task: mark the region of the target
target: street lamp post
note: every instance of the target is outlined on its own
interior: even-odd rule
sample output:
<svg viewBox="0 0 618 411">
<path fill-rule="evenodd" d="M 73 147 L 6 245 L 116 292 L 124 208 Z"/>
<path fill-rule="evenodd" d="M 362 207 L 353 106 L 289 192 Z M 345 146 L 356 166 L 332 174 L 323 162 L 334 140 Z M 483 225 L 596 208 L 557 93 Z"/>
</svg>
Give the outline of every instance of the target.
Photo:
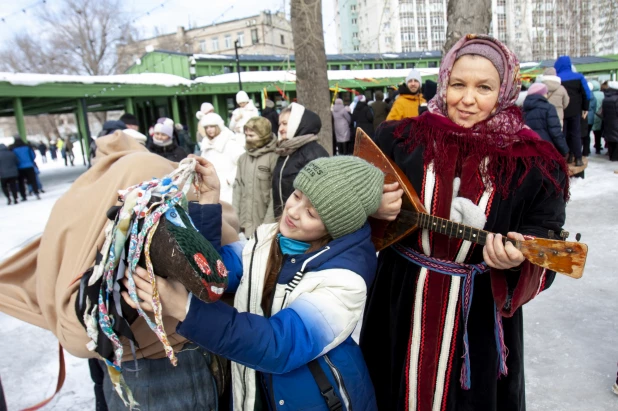
<svg viewBox="0 0 618 411">
<path fill-rule="evenodd" d="M 237 68 L 238 76 L 239 90 L 242 90 L 241 74 L 239 58 L 238 49 L 242 48 L 239 44 L 239 40 L 236 40 L 234 44 L 235 46 L 236 67 Z"/>
</svg>

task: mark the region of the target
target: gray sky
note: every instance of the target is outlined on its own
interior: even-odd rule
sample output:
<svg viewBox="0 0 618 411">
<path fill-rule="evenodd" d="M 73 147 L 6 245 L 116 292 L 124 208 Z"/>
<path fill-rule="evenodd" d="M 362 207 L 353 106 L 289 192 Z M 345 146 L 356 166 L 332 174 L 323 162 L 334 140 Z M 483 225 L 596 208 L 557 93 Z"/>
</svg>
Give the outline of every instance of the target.
<svg viewBox="0 0 618 411">
<path fill-rule="evenodd" d="M 226 0 L 222 1 L 206 0 L 199 1 L 191 0 L 125 0 L 128 9 L 134 13 L 135 17 L 139 17 L 135 24 L 144 38 L 152 36 L 155 26 L 165 32 L 174 32 L 179 25 L 188 26 L 190 19 L 192 24 L 199 26 L 210 24 L 215 20 L 218 22 L 253 15 L 267 9 L 273 11 L 284 10 L 289 14 L 289 0 Z M 57 7 L 63 0 L 47 0 L 45 4 L 36 0 L 22 0 L 21 2 L 9 1 L 0 1 L 0 18 L 5 18 L 5 22 L 0 21 L 0 44 L 11 38 L 14 32 L 29 30 L 31 34 L 37 34 L 35 20 L 33 14 L 35 9 L 42 7 Z M 335 16 L 333 0 L 322 0 L 323 10 L 323 27 L 327 29 L 326 48 L 326 53 L 336 53 L 336 24 L 333 20 Z M 20 10 L 25 7 L 26 13 Z M 145 14 L 151 10 L 150 16 Z M 164 7 L 159 7 L 162 2 Z"/>
</svg>

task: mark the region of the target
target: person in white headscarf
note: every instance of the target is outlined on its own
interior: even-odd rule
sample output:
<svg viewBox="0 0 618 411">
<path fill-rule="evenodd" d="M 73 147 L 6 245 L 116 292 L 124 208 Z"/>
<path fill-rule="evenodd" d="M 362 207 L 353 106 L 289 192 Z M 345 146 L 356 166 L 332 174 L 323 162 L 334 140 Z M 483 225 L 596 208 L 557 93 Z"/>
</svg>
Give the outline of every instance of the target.
<svg viewBox="0 0 618 411">
<path fill-rule="evenodd" d="M 225 127 L 223 119 L 217 113 L 209 113 L 202 117 L 199 123 L 198 128 L 204 137 L 200 143 L 201 156 L 213 164 L 221 183 L 220 199 L 231 204 L 233 199 L 233 187 L 236 175 L 238 160 L 245 151 L 244 147 L 235 140 L 235 135 L 229 128 Z"/>
</svg>

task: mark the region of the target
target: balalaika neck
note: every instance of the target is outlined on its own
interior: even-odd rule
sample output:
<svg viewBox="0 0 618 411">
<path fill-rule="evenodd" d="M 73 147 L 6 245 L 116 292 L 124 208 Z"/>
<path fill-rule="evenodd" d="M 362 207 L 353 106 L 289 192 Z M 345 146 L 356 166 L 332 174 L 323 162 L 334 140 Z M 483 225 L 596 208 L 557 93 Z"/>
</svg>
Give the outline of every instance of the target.
<svg viewBox="0 0 618 411">
<path fill-rule="evenodd" d="M 479 229 L 461 224 L 442 218 L 423 213 L 418 213 L 418 218 L 417 223 L 419 227 L 455 238 L 466 240 L 481 245 L 485 244 L 489 232 Z"/>
</svg>

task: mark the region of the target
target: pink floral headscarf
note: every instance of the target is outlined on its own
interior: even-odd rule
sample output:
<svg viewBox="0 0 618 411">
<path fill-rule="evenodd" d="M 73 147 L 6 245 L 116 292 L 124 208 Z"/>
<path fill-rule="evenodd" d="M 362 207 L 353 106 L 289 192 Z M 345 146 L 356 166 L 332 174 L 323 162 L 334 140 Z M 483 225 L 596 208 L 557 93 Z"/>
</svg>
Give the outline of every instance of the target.
<svg viewBox="0 0 618 411">
<path fill-rule="evenodd" d="M 520 115 L 514 115 L 508 108 L 513 107 L 521 89 L 521 79 L 519 69 L 519 61 L 514 53 L 498 40 L 487 35 L 469 34 L 460 39 L 449 51 L 444 58 L 440 67 L 437 91 L 435 97 L 427 104 L 430 112 L 448 117 L 446 101 L 446 97 L 449 81 L 453 67 L 457 59 L 457 53 L 465 46 L 472 44 L 479 44 L 486 47 L 490 47 L 501 55 L 503 60 L 504 72 L 495 112 L 484 122 L 487 129 L 497 132 L 504 130 L 510 133 L 520 130 L 524 125 Z"/>
</svg>

